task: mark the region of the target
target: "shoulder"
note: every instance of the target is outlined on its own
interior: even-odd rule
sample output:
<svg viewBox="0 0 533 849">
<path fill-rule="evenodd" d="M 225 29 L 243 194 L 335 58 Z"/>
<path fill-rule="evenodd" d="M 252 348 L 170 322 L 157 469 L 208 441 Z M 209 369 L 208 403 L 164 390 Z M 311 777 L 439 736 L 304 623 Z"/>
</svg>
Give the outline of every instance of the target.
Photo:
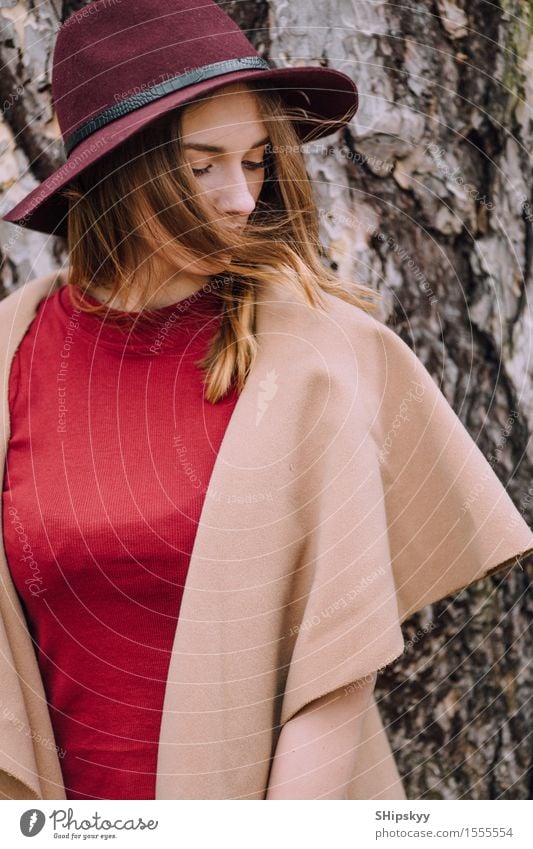
<svg viewBox="0 0 533 849">
<path fill-rule="evenodd" d="M 341 423 L 349 422 L 348 428 L 355 434 L 381 432 L 400 406 L 404 410 L 404 399 L 418 399 L 421 385 L 428 386 L 431 377 L 409 345 L 394 331 L 371 313 L 330 293 L 323 293 L 324 308 L 311 308 L 303 297 L 297 296 L 276 284 L 277 291 L 268 297 L 267 306 L 258 320 L 259 340 L 269 362 L 283 373 L 289 370 L 292 396 L 291 403 L 296 407 L 298 397 L 307 410 L 316 410 L 325 427 L 336 433 Z"/>
<path fill-rule="evenodd" d="M 11 293 L 0 302 L 0 359 L 3 369 L 8 368 L 12 358 L 38 311 L 41 302 L 55 292 L 65 281 L 66 272 L 58 271 L 32 279 Z"/>
<path fill-rule="evenodd" d="M 10 317 L 14 318 L 18 315 L 29 318 L 35 313 L 41 301 L 59 288 L 65 281 L 65 271 L 54 271 L 31 280 L 19 287 L 4 298 L 0 303 L 0 316 L 3 320 Z"/>
<path fill-rule="evenodd" d="M 329 293 L 325 293 L 328 317 L 339 329 L 345 332 L 353 339 L 370 344 L 374 344 L 382 347 L 390 347 L 409 352 L 414 356 L 414 352 L 400 336 L 396 331 L 387 325 L 374 314 L 367 311 L 360 307 L 347 302 Z"/>
<path fill-rule="evenodd" d="M 314 308 L 308 304 L 303 294 L 298 295 L 276 284 L 270 284 L 262 298 L 263 304 L 259 327 L 269 331 L 273 329 L 288 334 L 288 339 L 303 337 L 327 358 L 329 367 L 333 367 L 335 362 L 340 365 L 357 360 L 363 370 L 380 361 L 390 362 L 399 357 L 401 361 L 411 364 L 417 357 L 410 347 L 398 334 L 375 315 L 328 292 L 320 292 L 325 307 Z"/>
</svg>

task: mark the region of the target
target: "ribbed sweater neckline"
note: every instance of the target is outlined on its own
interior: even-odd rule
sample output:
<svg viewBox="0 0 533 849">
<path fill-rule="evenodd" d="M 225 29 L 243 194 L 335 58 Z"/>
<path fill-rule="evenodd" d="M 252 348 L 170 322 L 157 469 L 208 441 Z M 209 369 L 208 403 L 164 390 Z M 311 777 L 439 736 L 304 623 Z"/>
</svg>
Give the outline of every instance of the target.
<svg viewBox="0 0 533 849">
<path fill-rule="evenodd" d="M 58 303 L 71 329 L 93 339 L 100 346 L 126 353 L 141 353 L 154 356 L 163 353 L 175 354 L 193 353 L 205 344 L 206 339 L 216 332 L 220 316 L 222 302 L 214 286 L 206 286 L 187 297 L 176 302 L 150 311 L 155 322 L 149 324 L 143 312 L 126 311 L 109 308 L 99 315 L 90 314 L 78 308 L 73 298 L 74 284 L 61 286 L 58 293 Z M 82 301 L 91 306 L 102 303 L 88 292 L 80 292 Z"/>
</svg>

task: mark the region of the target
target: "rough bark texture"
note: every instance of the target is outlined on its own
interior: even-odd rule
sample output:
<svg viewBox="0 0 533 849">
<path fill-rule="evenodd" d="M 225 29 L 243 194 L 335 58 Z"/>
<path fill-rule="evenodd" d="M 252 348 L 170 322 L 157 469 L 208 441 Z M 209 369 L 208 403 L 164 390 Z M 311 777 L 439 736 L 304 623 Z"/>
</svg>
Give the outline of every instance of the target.
<svg viewBox="0 0 533 849">
<path fill-rule="evenodd" d="M 332 266 L 344 276 L 370 284 L 383 293 L 382 319 L 399 331 L 429 369 L 531 525 L 533 493 L 533 369 L 530 361 L 531 339 L 532 242 L 531 151 L 533 140 L 533 4 L 524 0 L 438 0 L 394 5 L 366 0 L 247 0 L 223 4 L 261 52 L 278 64 L 327 64 L 353 76 L 360 88 L 361 108 L 347 132 L 310 145 L 305 153 L 321 213 L 322 236 Z M 517 568 L 507 579 L 496 576 L 428 609 L 405 624 L 406 654 L 377 679 L 381 708 L 409 798 L 531 798 L 530 729 L 531 668 L 527 665 L 528 573 Z M 5 2 L 1 3 L 0 177 L 4 193 L 3 209 L 9 208 L 60 164 L 63 154 L 50 96 L 51 57 L 56 30 L 69 14 L 86 2 Z M 65 242 L 2 223 L 2 287 L 4 293 L 53 268 L 65 258 Z"/>
</svg>

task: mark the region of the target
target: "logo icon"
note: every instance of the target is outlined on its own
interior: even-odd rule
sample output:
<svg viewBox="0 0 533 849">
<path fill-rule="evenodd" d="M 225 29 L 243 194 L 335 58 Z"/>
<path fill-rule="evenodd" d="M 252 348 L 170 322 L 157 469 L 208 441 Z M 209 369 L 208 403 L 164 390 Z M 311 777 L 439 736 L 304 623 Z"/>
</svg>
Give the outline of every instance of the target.
<svg viewBox="0 0 533 849">
<path fill-rule="evenodd" d="M 23 835 L 28 837 L 32 837 L 38 834 L 44 826 L 46 819 L 44 814 L 41 810 L 35 809 L 29 809 L 23 813 L 20 819 L 20 828 Z"/>
<path fill-rule="evenodd" d="M 260 391 L 258 395 L 256 414 L 256 426 L 258 426 L 268 407 L 269 402 L 274 398 L 278 391 L 278 386 L 277 382 L 278 374 L 275 369 L 272 369 L 267 372 L 266 378 L 259 383 Z"/>
</svg>

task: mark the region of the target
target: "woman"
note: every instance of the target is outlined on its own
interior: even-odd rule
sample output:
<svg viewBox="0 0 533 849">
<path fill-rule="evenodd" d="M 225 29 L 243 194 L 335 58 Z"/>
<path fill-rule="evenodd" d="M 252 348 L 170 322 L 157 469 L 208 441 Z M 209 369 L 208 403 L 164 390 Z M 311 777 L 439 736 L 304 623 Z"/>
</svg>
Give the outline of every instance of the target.
<svg viewBox="0 0 533 849">
<path fill-rule="evenodd" d="M 215 4 L 133 2 L 127 19 L 160 59 L 168 49 L 180 72 L 154 88 L 155 68 L 133 63 L 126 78 L 149 95 L 140 106 L 122 82 L 119 106 L 79 115 L 81 98 L 65 61 L 89 44 L 85 84 L 92 97 L 114 102 L 104 83 L 144 51 L 137 40 L 126 36 L 122 13 L 102 0 L 87 33 L 81 11 L 60 33 L 54 56 L 55 97 L 70 164 L 4 218 L 53 233 L 68 223 L 69 279 L 53 275 L 31 282 L 2 303 L 4 374 L 8 380 L 3 501 L 4 556 L 4 726 L 1 737 L 0 789 L 4 798 L 405 798 L 372 695 L 378 670 L 403 653 L 401 622 L 415 610 L 500 568 L 533 548 L 533 535 L 416 357 L 394 333 L 371 318 L 372 292 L 338 281 L 321 267 L 315 206 L 298 144 L 315 120 L 315 138 L 347 119 L 358 107 L 354 84 L 338 74 L 340 101 L 320 99 L 336 71 L 289 69 L 313 108 L 303 114 L 284 70 L 228 70 L 227 63 L 253 57 L 253 48 Z M 176 6 L 184 14 L 179 46 L 165 41 Z M 191 78 L 183 50 L 192 42 L 204 70 Z M 473 503 L 466 498 L 483 475 L 484 484 Z M 209 36 L 219 30 L 216 56 Z"/>
</svg>

